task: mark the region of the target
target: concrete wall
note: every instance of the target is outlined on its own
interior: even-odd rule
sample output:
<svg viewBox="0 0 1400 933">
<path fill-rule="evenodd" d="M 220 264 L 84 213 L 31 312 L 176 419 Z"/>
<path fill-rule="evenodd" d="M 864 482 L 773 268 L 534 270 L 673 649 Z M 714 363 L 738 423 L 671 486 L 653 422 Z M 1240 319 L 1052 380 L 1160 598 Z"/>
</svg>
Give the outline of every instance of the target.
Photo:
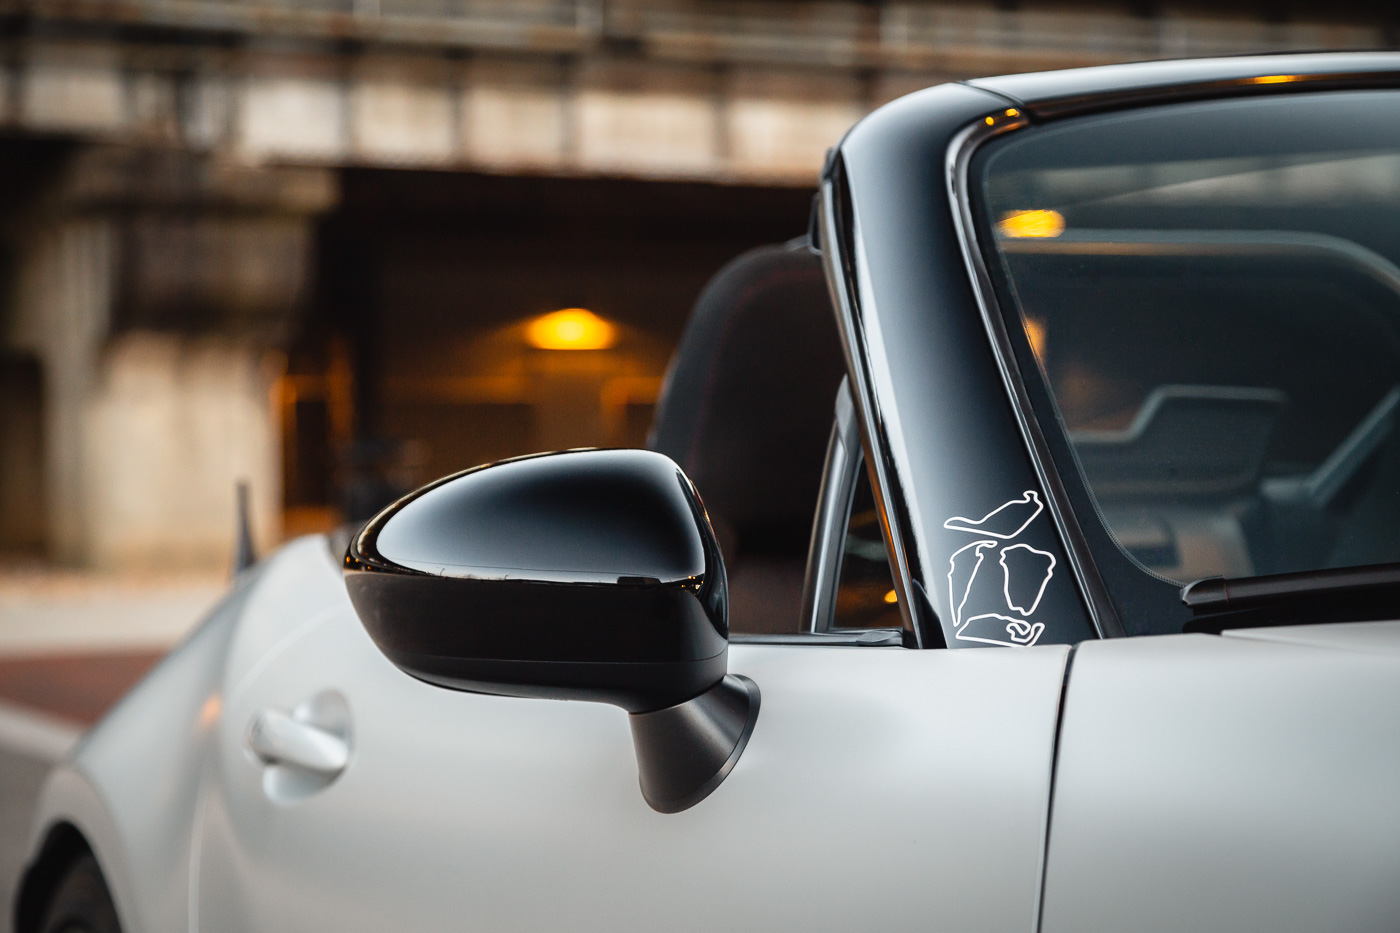
<svg viewBox="0 0 1400 933">
<path fill-rule="evenodd" d="M 90 451 L 87 416 L 96 361 L 109 326 L 112 307 L 115 245 L 111 223 L 87 218 L 65 221 L 29 231 L 20 258 L 7 341 L 11 347 L 34 354 L 40 361 L 45 392 L 43 435 L 46 476 L 47 547 L 51 555 L 62 562 L 79 563 L 88 560 L 91 528 L 86 477 Z"/>
<path fill-rule="evenodd" d="M 323 184 L 307 186 L 273 172 L 227 172 L 162 153 L 90 149 L 78 152 L 23 216 L 10 218 L 7 243 L 14 267 L 0 328 L 0 345 L 38 361 L 42 391 L 41 419 L 43 540 L 47 555 L 62 564 L 106 568 L 208 568 L 227 565 L 234 536 L 234 483 L 250 482 L 254 531 L 266 547 L 281 537 L 280 425 L 270 392 L 283 364 L 277 345 L 295 324 L 310 275 L 309 224 L 333 192 Z M 6 455 L 7 487 L 21 484 Z"/>
<path fill-rule="evenodd" d="M 109 567 L 223 564 L 232 538 L 233 483 L 252 483 L 255 529 L 265 545 L 277 537 L 280 499 L 279 417 L 270 396 L 285 347 L 305 311 L 316 219 L 336 202 L 339 169 L 367 167 L 672 180 L 799 187 L 813 184 L 825 151 L 862 113 L 919 87 L 976 75 L 1159 57 L 1300 49 L 1381 47 L 1393 38 L 1393 24 L 1266 22 L 1253 15 L 1138 14 L 1126 3 L 1094 9 L 1010 10 L 1004 4 L 747 0 L 461 0 L 185 0 L 26 0 L 0 7 L 0 131 L 7 139 L 67 139 L 71 165 L 24 193 L 25 180 L 10 174 L 0 206 L 0 251 L 14 259 L 0 302 L 0 347 L 38 361 L 39 378 L 1 377 L 0 502 L 16 519 L 0 548 L 32 546 L 37 536 L 59 562 Z M 558 398 L 537 431 L 540 446 L 573 442 L 616 429 L 604 408 L 570 409 L 570 398 L 611 396 L 598 371 L 537 372 L 541 392 Z M 658 361 L 627 376 L 654 380 Z"/>
<path fill-rule="evenodd" d="M 212 567 L 228 562 L 234 531 L 234 482 L 244 479 L 251 484 L 255 530 L 266 546 L 280 534 L 279 428 L 268 396 L 280 358 L 274 351 L 221 339 L 138 332 L 110 335 L 115 284 L 113 223 L 83 218 L 62 222 L 35 236 L 21 272 L 8 342 L 33 354 L 41 363 L 44 392 L 42 416 L 45 538 L 49 555 L 60 563 L 105 568 Z"/>
<path fill-rule="evenodd" d="M 25 0 L 27 15 L 7 56 L 0 56 L 0 126 L 23 131 L 73 133 L 83 138 L 178 146 L 246 162 L 488 169 L 811 184 L 825 150 L 856 118 L 903 92 L 970 76 L 1148 59 L 1255 52 L 1385 47 L 1394 38 L 1396 13 L 1348 22 L 1270 21 L 1232 11 L 1211 15 L 1165 10 L 1151 17 L 1106 2 L 1097 9 L 1008 10 L 994 3 L 706 2 L 699 0 L 547 0 L 526 4 L 424 0 L 257 0 L 247 3 L 72 0 Z"/>
<path fill-rule="evenodd" d="M 80 558 L 84 564 L 102 567 L 218 567 L 229 562 L 235 527 L 234 489 L 237 481 L 249 482 L 255 538 L 264 549 L 279 539 L 281 510 L 280 427 L 269 399 L 272 383 L 282 367 L 278 352 L 217 338 L 187 338 L 169 334 L 131 333 L 114 338 L 101 352 L 84 413 L 86 446 L 81 479 L 86 534 Z"/>
<path fill-rule="evenodd" d="M 237 115 L 225 144 L 249 162 L 313 162 L 380 166 L 477 168 L 638 177 L 811 184 L 827 148 L 875 103 L 856 78 L 795 69 L 752 67 L 719 74 L 709 69 L 641 61 L 596 59 L 567 64 L 478 55 L 467 63 L 385 53 L 360 59 L 347 72 L 331 62 L 267 53 L 246 59 Z M 937 82 L 936 75 L 915 82 L 917 87 Z"/>
</svg>

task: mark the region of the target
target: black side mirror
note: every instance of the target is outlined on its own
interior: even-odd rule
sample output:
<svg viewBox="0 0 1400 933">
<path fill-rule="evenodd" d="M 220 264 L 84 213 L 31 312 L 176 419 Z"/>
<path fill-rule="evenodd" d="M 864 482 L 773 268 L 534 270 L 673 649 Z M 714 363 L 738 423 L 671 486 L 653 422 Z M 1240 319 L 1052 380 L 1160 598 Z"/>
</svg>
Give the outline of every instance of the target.
<svg viewBox="0 0 1400 933">
<path fill-rule="evenodd" d="M 644 795 L 653 808 L 669 813 L 693 805 L 714 789 L 738 760 L 758 714 L 758 688 L 745 678 L 726 676 L 728 637 L 727 583 L 722 557 L 700 499 L 680 468 L 664 455 L 640 450 L 579 450 L 514 459 L 448 476 L 411 494 L 376 516 L 352 539 L 345 559 L 346 586 L 359 617 L 379 649 L 405 673 L 439 686 L 487 694 L 595 701 L 619 706 L 629 711 Z"/>
</svg>

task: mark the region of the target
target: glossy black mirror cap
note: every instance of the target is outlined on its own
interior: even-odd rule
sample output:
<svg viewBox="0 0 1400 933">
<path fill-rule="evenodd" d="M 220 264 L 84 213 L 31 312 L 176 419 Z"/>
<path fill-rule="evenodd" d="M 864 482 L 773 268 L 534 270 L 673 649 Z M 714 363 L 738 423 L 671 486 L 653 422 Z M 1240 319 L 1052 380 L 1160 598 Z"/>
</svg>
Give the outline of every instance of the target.
<svg viewBox="0 0 1400 933">
<path fill-rule="evenodd" d="M 660 709 L 699 695 L 724 677 L 727 660 L 728 608 L 725 570 L 714 535 L 695 489 L 677 465 L 664 455 L 638 450 L 578 450 L 507 460 L 446 477 L 400 500 L 370 521 L 351 541 L 345 560 L 346 585 L 359 617 L 380 650 L 403 671 L 433 684 L 481 693 L 609 702 L 633 712 Z"/>
</svg>

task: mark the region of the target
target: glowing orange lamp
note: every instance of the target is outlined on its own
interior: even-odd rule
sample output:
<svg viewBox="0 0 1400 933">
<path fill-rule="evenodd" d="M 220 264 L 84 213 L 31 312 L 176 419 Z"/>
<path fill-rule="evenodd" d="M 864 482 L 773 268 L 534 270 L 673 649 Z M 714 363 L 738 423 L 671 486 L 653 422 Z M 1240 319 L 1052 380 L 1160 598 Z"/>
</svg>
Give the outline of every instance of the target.
<svg viewBox="0 0 1400 933">
<path fill-rule="evenodd" d="M 612 324 L 588 310 L 580 308 L 569 308 L 542 315 L 531 321 L 526 328 L 527 341 L 534 347 L 555 350 L 596 350 L 610 348 L 616 342 L 616 327 Z"/>
<path fill-rule="evenodd" d="M 998 229 L 1004 236 L 1016 238 L 1050 238 L 1059 236 L 1065 230 L 1065 220 L 1059 212 L 1052 210 L 1022 210 L 1006 212 L 997 224 Z"/>
</svg>

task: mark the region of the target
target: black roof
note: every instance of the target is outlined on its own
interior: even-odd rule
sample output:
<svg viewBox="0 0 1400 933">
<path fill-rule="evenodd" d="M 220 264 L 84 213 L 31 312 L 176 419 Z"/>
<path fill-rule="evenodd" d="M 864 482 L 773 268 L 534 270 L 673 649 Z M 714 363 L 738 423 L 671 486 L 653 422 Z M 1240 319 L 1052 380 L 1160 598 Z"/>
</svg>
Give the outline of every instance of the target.
<svg viewBox="0 0 1400 933">
<path fill-rule="evenodd" d="M 1363 84 L 1370 86 L 1400 85 L 1400 52 L 1334 52 L 1232 57 L 1123 64 L 975 79 L 965 83 L 1003 96 L 1036 116 L 1051 116 L 1081 110 L 1110 106 L 1122 99 L 1181 98 L 1210 96 L 1256 85 L 1262 90 L 1278 91 L 1281 84 L 1297 84 L 1299 88 L 1318 89 L 1330 86 Z"/>
</svg>

